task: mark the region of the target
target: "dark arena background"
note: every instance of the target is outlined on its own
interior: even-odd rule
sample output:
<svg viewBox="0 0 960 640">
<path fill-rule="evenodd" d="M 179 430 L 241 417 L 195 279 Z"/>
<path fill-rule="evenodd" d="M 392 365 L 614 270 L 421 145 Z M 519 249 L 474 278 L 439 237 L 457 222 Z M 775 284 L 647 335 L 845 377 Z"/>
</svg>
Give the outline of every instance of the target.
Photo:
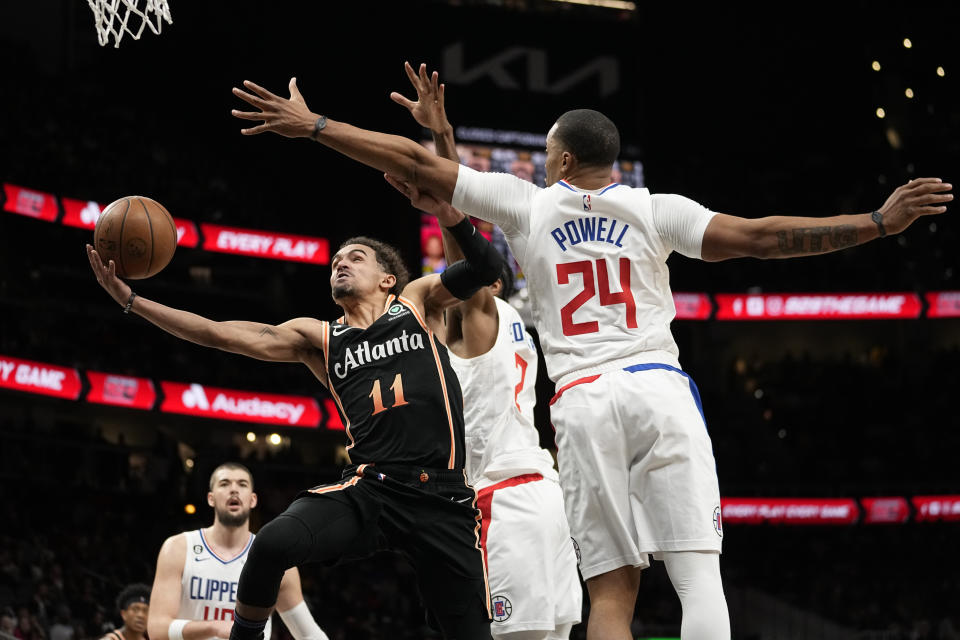
<svg viewBox="0 0 960 640">
<path fill-rule="evenodd" d="M 169 534 L 210 524 L 206 479 L 219 463 L 235 459 L 252 468 L 260 501 L 251 521 L 254 531 L 282 511 L 299 489 L 338 479 L 346 438 L 329 396 L 303 366 L 264 363 L 183 343 L 117 307 L 92 277 L 84 249 L 101 206 L 127 194 L 149 195 L 169 208 L 182 234 L 174 259 L 159 275 L 133 284 L 138 294 L 219 320 L 242 319 L 278 323 L 297 316 L 338 317 L 330 296 L 328 256 L 350 235 L 367 234 L 398 244 L 415 273 L 431 269 L 422 218 L 380 175 L 307 140 L 241 136 L 231 89 L 247 78 L 284 95 L 293 75 L 312 110 L 356 125 L 424 140 L 424 133 L 388 93 L 413 95 L 402 64 L 426 62 L 447 86 L 447 109 L 461 142 L 508 171 L 514 160 L 536 165 L 547 129 L 568 108 L 591 107 L 607 113 L 622 130 L 624 177 L 660 193 L 681 193 L 716 211 L 751 217 L 775 214 L 820 216 L 873 211 L 898 186 L 917 176 L 960 180 L 960 93 L 956 3 L 728 3 L 492 1 L 482 2 L 211 2 L 170 0 L 172 25 L 100 47 L 90 6 L 79 0 L 5 2 L 0 12 L 0 57 L 4 62 L 0 140 L 0 599 L 3 640 L 93 640 L 120 623 L 113 601 L 124 584 L 152 581 L 159 545 Z M 920 220 L 903 234 L 831 255 L 793 260 L 704 263 L 675 255 L 669 261 L 679 314 L 673 326 L 684 367 L 699 384 L 724 498 L 722 568 L 734 639 L 960 639 L 960 275 L 957 210 Z M 301 568 L 306 601 L 331 639 L 430 638 L 408 564 L 396 555 L 380 554 L 348 565 Z M 679 638 L 680 604 L 659 562 L 642 579 L 633 628 L 637 638 Z M 543 446 L 555 449 L 547 404 L 554 391 L 541 362 L 536 420 Z M 275 617 L 274 638 L 290 637 Z"/>
</svg>

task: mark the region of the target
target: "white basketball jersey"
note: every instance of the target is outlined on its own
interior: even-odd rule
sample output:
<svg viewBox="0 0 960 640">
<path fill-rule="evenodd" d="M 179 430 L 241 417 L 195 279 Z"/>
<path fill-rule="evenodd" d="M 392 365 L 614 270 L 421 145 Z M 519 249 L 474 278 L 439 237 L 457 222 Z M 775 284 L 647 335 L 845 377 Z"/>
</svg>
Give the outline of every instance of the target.
<svg viewBox="0 0 960 640">
<path fill-rule="evenodd" d="M 674 194 L 650 195 L 647 189 L 615 184 L 596 190 L 581 190 L 561 180 L 544 190 L 508 174 L 480 173 L 461 165 L 452 204 L 467 213 L 499 225 L 526 276 L 536 324 L 550 377 L 560 386 L 583 376 L 633 364 L 656 362 L 678 366 L 678 350 L 669 326 L 675 314 L 666 261 L 672 250 L 690 257 L 700 258 L 704 233 L 714 213 L 693 201 Z"/>
<path fill-rule="evenodd" d="M 181 599 L 177 618 L 191 620 L 232 620 L 236 603 L 237 587 L 240 574 L 255 536 L 252 532 L 248 543 L 238 555 L 232 558 L 221 558 L 212 551 L 206 541 L 202 529 L 185 532 L 187 548 L 181 583 Z M 270 638 L 271 624 L 268 619 L 263 638 Z"/>
<path fill-rule="evenodd" d="M 537 354 L 535 346 L 516 310 L 505 301 L 496 298 L 499 326 L 496 342 L 487 353 L 466 360 L 449 351 L 451 364 L 457 374 L 463 393 L 466 452 L 465 468 L 469 482 L 479 489 L 504 479 L 527 473 L 539 473 L 545 477 L 556 478 L 552 456 L 539 446 L 539 435 L 533 423 L 533 412 L 536 401 Z"/>
<path fill-rule="evenodd" d="M 678 349 L 669 328 L 675 314 L 666 261 L 671 249 L 654 226 L 650 194 L 646 189 L 615 185 L 602 190 L 581 191 L 562 181 L 540 192 L 532 211 L 524 268 L 533 305 L 536 324 L 552 378 L 557 381 L 570 372 L 600 365 L 641 352 L 665 352 L 676 363 Z"/>
</svg>

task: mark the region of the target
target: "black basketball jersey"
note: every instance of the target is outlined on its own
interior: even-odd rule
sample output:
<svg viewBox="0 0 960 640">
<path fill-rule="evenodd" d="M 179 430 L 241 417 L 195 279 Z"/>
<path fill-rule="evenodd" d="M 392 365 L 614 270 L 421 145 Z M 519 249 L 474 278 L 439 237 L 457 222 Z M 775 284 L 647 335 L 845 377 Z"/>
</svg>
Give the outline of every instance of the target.
<svg viewBox="0 0 960 640">
<path fill-rule="evenodd" d="M 402 297 L 389 296 L 385 312 L 365 330 L 335 322 L 326 324 L 324 350 L 331 393 L 337 405 L 350 440 L 347 449 L 353 464 L 407 464 L 425 467 L 462 470 L 464 462 L 464 431 L 461 388 L 450 363 L 447 349 L 428 328 L 415 305 Z"/>
</svg>

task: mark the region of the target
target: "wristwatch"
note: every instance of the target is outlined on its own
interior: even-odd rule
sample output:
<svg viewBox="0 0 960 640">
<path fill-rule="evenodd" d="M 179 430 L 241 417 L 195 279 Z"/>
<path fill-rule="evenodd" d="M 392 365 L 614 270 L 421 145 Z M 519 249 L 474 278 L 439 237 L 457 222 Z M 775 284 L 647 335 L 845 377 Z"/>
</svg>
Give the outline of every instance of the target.
<svg viewBox="0 0 960 640">
<path fill-rule="evenodd" d="M 871 213 L 871 220 L 877 225 L 880 238 L 886 237 L 887 233 L 883 224 L 883 215 L 879 211 L 875 211 Z"/>
</svg>

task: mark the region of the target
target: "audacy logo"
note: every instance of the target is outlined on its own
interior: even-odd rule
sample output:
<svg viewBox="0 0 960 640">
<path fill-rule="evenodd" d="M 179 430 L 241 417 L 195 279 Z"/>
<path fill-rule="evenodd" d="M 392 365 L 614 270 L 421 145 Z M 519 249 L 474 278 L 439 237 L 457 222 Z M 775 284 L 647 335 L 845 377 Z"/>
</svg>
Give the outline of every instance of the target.
<svg viewBox="0 0 960 640">
<path fill-rule="evenodd" d="M 182 393 L 181 400 L 184 406 L 189 409 L 196 409 L 206 412 L 219 412 L 231 415 L 239 415 L 282 420 L 295 425 L 300 419 L 306 408 L 305 404 L 279 401 L 264 400 L 256 396 L 247 398 L 239 397 L 233 397 L 221 392 L 217 394 L 211 404 L 203 386 L 195 383 Z"/>
</svg>

